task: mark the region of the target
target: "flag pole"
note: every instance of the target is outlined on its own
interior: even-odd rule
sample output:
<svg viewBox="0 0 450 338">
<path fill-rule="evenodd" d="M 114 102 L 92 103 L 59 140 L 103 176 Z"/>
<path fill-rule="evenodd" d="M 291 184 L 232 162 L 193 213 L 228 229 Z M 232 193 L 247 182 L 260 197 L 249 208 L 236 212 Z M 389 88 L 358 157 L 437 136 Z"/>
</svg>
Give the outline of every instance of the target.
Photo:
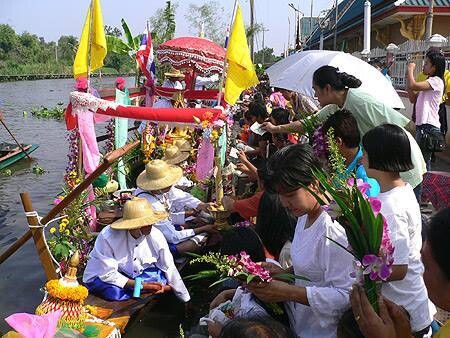
<svg viewBox="0 0 450 338">
<path fill-rule="evenodd" d="M 89 30 L 88 43 L 87 62 L 87 87 L 88 85 L 87 91 L 89 94 L 90 90 L 90 67 L 91 55 L 92 35 L 93 12 L 93 0 L 91 0 L 89 12 Z"/>
<path fill-rule="evenodd" d="M 227 30 L 225 44 L 224 42 L 225 56 L 222 71 L 222 72 L 219 84 L 218 104 L 216 105 L 220 106 L 221 104 L 223 93 L 222 94 L 223 89 L 225 76 L 227 68 L 226 51 L 227 51 L 230 34 L 230 32 L 234 22 L 237 9 L 238 2 L 239 1 L 235 0 L 233 11 L 230 24 Z"/>
</svg>

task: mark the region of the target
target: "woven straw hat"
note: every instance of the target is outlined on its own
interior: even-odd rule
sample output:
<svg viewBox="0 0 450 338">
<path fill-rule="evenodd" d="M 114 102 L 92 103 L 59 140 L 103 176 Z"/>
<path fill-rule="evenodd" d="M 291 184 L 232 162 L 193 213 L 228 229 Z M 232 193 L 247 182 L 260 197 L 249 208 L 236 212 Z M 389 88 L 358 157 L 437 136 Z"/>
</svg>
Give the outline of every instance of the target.
<svg viewBox="0 0 450 338">
<path fill-rule="evenodd" d="M 111 224 L 111 228 L 118 230 L 129 230 L 136 229 L 156 223 L 168 217 L 168 214 L 165 212 L 155 212 L 152 207 L 150 203 L 147 199 L 143 198 L 136 197 L 131 200 L 127 201 L 124 206 L 123 213 L 123 218 L 122 218 Z"/>
<path fill-rule="evenodd" d="M 192 145 L 191 144 L 188 140 L 184 139 L 175 139 L 173 143 L 174 145 L 174 146 L 178 147 L 179 150 L 183 152 L 188 152 L 192 149 Z"/>
<path fill-rule="evenodd" d="M 151 191 L 163 189 L 167 188 L 173 185 L 181 179 L 183 173 L 181 168 L 174 165 L 170 165 L 162 160 L 154 160 L 147 163 L 144 170 L 138 177 L 136 181 L 137 186 L 142 189 L 147 191 Z"/>
<path fill-rule="evenodd" d="M 164 157 L 162 158 L 166 163 L 171 164 L 173 165 L 178 164 L 184 161 L 188 158 L 190 154 L 187 152 L 181 152 L 179 148 L 177 146 L 171 145 L 166 148 Z"/>
<path fill-rule="evenodd" d="M 181 78 L 185 79 L 185 76 L 181 71 L 174 68 L 173 68 L 168 72 L 164 73 L 165 76 L 171 78 L 169 77 Z"/>
</svg>

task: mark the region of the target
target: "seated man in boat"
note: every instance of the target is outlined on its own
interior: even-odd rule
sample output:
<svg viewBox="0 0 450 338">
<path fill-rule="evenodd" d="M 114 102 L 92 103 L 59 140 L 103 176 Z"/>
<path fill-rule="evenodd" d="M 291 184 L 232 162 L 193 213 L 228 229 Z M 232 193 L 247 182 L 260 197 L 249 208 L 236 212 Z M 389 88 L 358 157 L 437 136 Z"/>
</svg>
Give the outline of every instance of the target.
<svg viewBox="0 0 450 338">
<path fill-rule="evenodd" d="M 143 292 L 149 292 L 159 294 L 172 289 L 177 297 L 182 301 L 187 303 L 190 299 L 190 295 L 183 282 L 177 269 L 164 236 L 153 224 L 167 217 L 166 212 L 154 212 L 149 202 L 143 198 L 135 198 L 126 202 L 124 207 L 123 218 L 104 228 L 97 237 L 94 248 L 91 253 L 83 277 L 83 281 L 89 292 L 111 301 L 119 301 L 128 299 L 132 297 L 137 276 L 142 279 L 142 286 Z"/>
<path fill-rule="evenodd" d="M 186 224 L 186 219 L 197 214 L 199 210 L 206 211 L 208 206 L 190 194 L 174 187 L 180 180 L 183 173 L 181 168 L 174 165 L 170 165 L 162 160 L 153 160 L 146 164 L 145 170 L 138 177 L 136 182 L 137 188 L 134 194 L 147 199 L 155 210 L 160 211 L 166 211 L 170 217 L 154 224 L 164 235 L 168 243 L 174 257 L 178 257 L 181 253 L 198 251 L 207 239 L 207 233 L 215 232 L 217 228 L 212 224 L 189 228 Z M 192 210 L 186 211 L 187 208 Z"/>
</svg>

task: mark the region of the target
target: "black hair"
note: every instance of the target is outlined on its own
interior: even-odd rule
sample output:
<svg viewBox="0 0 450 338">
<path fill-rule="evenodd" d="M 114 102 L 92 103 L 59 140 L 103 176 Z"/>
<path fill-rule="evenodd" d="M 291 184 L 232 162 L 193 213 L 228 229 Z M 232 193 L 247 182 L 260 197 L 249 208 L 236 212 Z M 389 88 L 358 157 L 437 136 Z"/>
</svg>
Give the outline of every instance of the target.
<svg viewBox="0 0 450 338">
<path fill-rule="evenodd" d="M 261 198 L 258 210 L 256 227 L 256 231 L 259 235 L 265 247 L 269 253 L 276 257 L 278 257 L 286 241 L 293 240 L 297 219 L 283 206 L 278 195 L 270 192 L 264 192 Z"/>
<path fill-rule="evenodd" d="M 411 149 L 410 142 L 406 133 L 401 127 L 391 124 L 383 124 L 368 131 L 362 138 L 362 145 L 368 156 L 369 168 L 387 172 L 404 172 L 410 170 L 414 167 L 411 158 Z"/>
<path fill-rule="evenodd" d="M 260 92 L 256 92 L 253 96 L 253 103 L 257 104 L 264 105 L 264 97 L 262 93 Z"/>
<path fill-rule="evenodd" d="M 443 54 L 439 52 L 429 52 L 426 54 L 426 58 L 428 58 L 433 66 L 435 67 L 435 71 L 434 76 L 436 76 L 444 80 L 444 75 L 446 68 L 445 58 Z"/>
<path fill-rule="evenodd" d="M 249 116 L 254 116 L 257 118 L 259 117 L 265 119 L 268 117 L 268 114 L 265 106 L 262 104 L 254 102 L 253 102 L 249 104 L 249 107 L 248 112 Z"/>
<path fill-rule="evenodd" d="M 357 121 L 350 111 L 343 109 L 335 112 L 334 114 L 330 115 L 324 123 L 322 129 L 325 135 L 331 127 L 334 131 L 334 136 L 341 138 L 345 146 L 349 148 L 354 148 L 358 147 L 361 141 L 360 133 L 359 133 Z"/>
<path fill-rule="evenodd" d="M 236 227 L 231 230 L 224 233 L 221 243 L 220 252 L 225 255 L 234 255 L 238 254 L 242 251 L 246 251 L 246 252 L 254 262 L 258 262 L 265 261 L 265 255 L 263 245 L 260 238 L 256 232 L 252 228 L 244 227 Z"/>
<path fill-rule="evenodd" d="M 319 87 L 323 89 L 326 85 L 330 85 L 334 90 L 343 90 L 349 88 L 357 88 L 361 86 L 361 81 L 355 77 L 344 72 L 339 72 L 339 69 L 335 67 L 326 65 L 319 68 L 314 72 L 313 77 L 313 83 Z"/>
<path fill-rule="evenodd" d="M 242 318 L 234 319 L 226 324 L 221 331 L 220 338 L 233 338 L 237 337 L 244 338 L 295 338 L 296 336 L 291 329 L 277 321 L 269 317 L 257 317 L 253 318 Z"/>
<path fill-rule="evenodd" d="M 311 146 L 307 144 L 297 144 L 295 145 L 289 145 L 277 151 L 268 161 L 266 168 L 262 174 L 265 184 L 265 188 L 269 191 L 281 193 L 286 193 L 294 191 L 304 186 L 309 186 L 315 179 L 311 170 L 321 168 L 321 163 L 315 155 Z"/>
<path fill-rule="evenodd" d="M 339 320 L 337 328 L 337 338 L 364 338 L 364 336 L 361 332 L 358 325 L 353 312 L 351 308 L 348 308 L 343 314 Z"/>
<path fill-rule="evenodd" d="M 427 234 L 427 241 L 430 245 L 432 255 L 434 259 L 437 263 L 447 279 L 450 281 L 450 247 L 448 243 L 450 236 L 450 207 L 447 207 L 436 214 L 431 218 Z"/>
<path fill-rule="evenodd" d="M 281 125 L 290 123 L 289 122 L 289 111 L 283 108 L 278 107 L 278 108 L 273 109 L 270 116 L 273 118 L 276 123 L 276 125 Z"/>
</svg>

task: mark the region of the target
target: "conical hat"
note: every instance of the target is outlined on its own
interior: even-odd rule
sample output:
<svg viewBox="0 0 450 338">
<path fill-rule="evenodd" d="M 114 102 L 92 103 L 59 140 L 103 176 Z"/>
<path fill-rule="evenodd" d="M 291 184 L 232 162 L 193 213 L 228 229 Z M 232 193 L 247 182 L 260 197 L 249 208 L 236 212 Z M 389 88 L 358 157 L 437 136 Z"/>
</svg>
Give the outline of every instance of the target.
<svg viewBox="0 0 450 338">
<path fill-rule="evenodd" d="M 162 160 L 154 160 L 147 163 L 144 170 L 138 177 L 136 181 L 137 186 L 142 189 L 147 191 L 151 191 L 163 189 L 167 188 L 173 185 L 181 179 L 182 175 L 182 169 L 174 165 L 170 165 Z"/>
<path fill-rule="evenodd" d="M 124 206 L 123 213 L 123 218 L 122 218 L 111 224 L 111 228 L 118 230 L 127 230 L 136 229 L 156 223 L 168 217 L 168 214 L 165 212 L 155 212 L 152 207 L 150 203 L 147 199 L 143 198 L 136 197 L 131 200 L 127 201 Z"/>
<path fill-rule="evenodd" d="M 189 156 L 189 152 L 181 152 L 179 148 L 177 146 L 171 145 L 166 148 L 164 157 L 161 159 L 163 160 L 169 164 L 174 164 L 172 165 L 178 164 L 186 160 Z"/>
</svg>

